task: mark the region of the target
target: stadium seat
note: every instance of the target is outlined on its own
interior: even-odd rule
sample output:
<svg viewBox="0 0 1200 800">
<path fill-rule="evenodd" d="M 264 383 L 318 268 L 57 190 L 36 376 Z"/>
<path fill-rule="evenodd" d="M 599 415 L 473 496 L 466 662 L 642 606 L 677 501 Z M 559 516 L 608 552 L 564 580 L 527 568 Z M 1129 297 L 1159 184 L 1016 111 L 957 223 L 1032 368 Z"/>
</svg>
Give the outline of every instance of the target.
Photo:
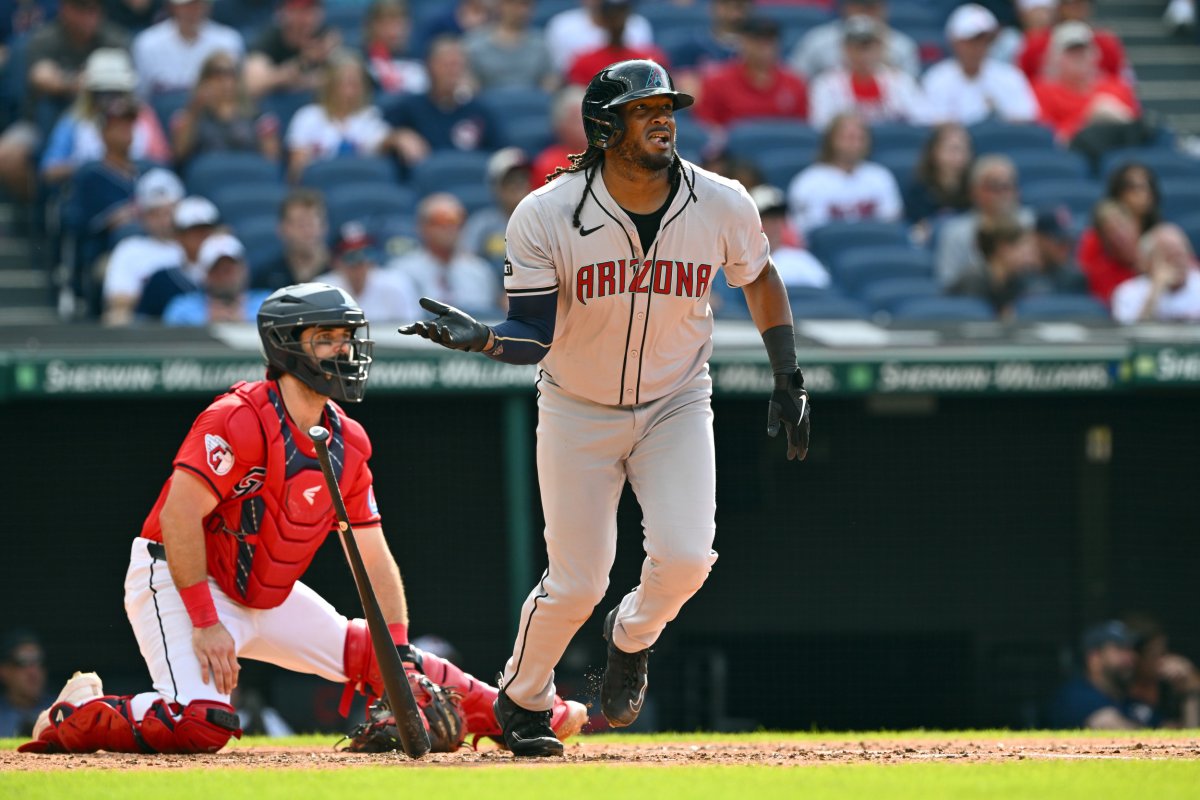
<svg viewBox="0 0 1200 800">
<path fill-rule="evenodd" d="M 683 124 L 676 127 L 676 146 L 682 158 L 693 161 L 701 160 L 709 142 L 710 136 L 710 131 L 695 120 L 689 119 Z"/>
<path fill-rule="evenodd" d="M 1006 153 L 1018 150 L 1057 150 L 1053 132 L 1050 128 L 1036 124 L 1021 124 L 986 121 L 969 127 L 975 153 L 995 152 Z"/>
<path fill-rule="evenodd" d="M 870 309 L 862 302 L 837 295 L 832 295 L 825 297 L 800 297 L 789 300 L 795 321 L 842 319 L 869 320 L 871 315 Z"/>
<path fill-rule="evenodd" d="M 283 245 L 277 233 L 273 229 L 269 231 L 256 231 L 245 234 L 239 233 L 238 238 L 242 243 L 245 249 L 247 262 L 252 275 L 259 275 L 267 268 L 283 256 Z"/>
<path fill-rule="evenodd" d="M 133 221 L 117 227 L 110 235 L 109 244 L 114 247 L 121 241 L 127 238 L 134 236 L 144 235 L 145 232 L 140 222 Z"/>
<path fill-rule="evenodd" d="M 906 33 L 910 30 L 924 30 L 935 29 L 943 24 L 945 16 L 931 4 L 905 3 L 891 3 L 888 8 L 887 17 L 888 26 Z"/>
<path fill-rule="evenodd" d="M 1091 319 L 1098 320 L 1109 319 L 1110 315 L 1108 308 L 1102 303 L 1089 295 L 1071 294 L 1045 294 L 1026 297 L 1018 301 L 1014 307 L 1016 318 L 1020 320 L 1084 320 Z"/>
<path fill-rule="evenodd" d="M 1102 198 L 1103 188 L 1095 181 L 1076 179 L 1059 179 L 1033 182 L 1021 185 L 1020 198 L 1022 204 L 1034 208 L 1054 207 L 1065 205 L 1070 211 L 1073 218 L 1083 220 L 1090 218 L 1094 205 Z"/>
<path fill-rule="evenodd" d="M 502 146 L 512 146 L 519 147 L 528 154 L 535 155 L 554 141 L 554 136 L 549 113 L 544 111 L 522 113 L 512 112 L 497 116 Z"/>
<path fill-rule="evenodd" d="M 267 94 L 261 98 L 259 105 L 262 112 L 273 114 L 278 120 L 281 138 L 285 137 L 290 122 L 295 113 L 301 108 L 316 101 L 315 93 L 310 91 L 289 91 L 285 92 L 274 92 Z"/>
<path fill-rule="evenodd" d="M 927 128 L 900 123 L 878 123 L 870 127 L 872 147 L 872 152 L 902 149 L 909 149 L 919 152 L 931 133 Z"/>
<path fill-rule="evenodd" d="M 261 183 L 238 183 L 225 186 L 215 192 L 210 198 L 218 208 L 223 222 L 233 225 L 240 219 L 261 216 L 265 210 L 276 214 L 289 189 L 281 183 L 271 182 Z"/>
<path fill-rule="evenodd" d="M 238 183 L 268 183 L 281 181 L 280 166 L 256 153 L 238 152 L 215 152 L 198 156 L 187 168 L 185 180 L 190 193 L 210 198 L 224 187 Z"/>
<path fill-rule="evenodd" d="M 912 38 L 917 45 L 920 62 L 922 68 L 930 66 L 948 57 L 950 52 L 944 37 L 943 25 L 926 26 L 913 24 L 902 31 Z"/>
<path fill-rule="evenodd" d="M 1162 214 L 1165 218 L 1172 221 L 1189 217 L 1200 212 L 1200 188 L 1195 177 L 1160 177 L 1161 205 Z"/>
<path fill-rule="evenodd" d="M 495 201 L 494 195 L 490 186 L 482 184 L 466 184 L 450 185 L 444 188 L 460 200 L 468 214 L 493 205 Z"/>
<path fill-rule="evenodd" d="M 1033 184 L 1040 181 L 1065 179 L 1070 180 L 1087 180 L 1090 176 L 1089 164 L 1080 154 L 1069 151 L 1054 151 L 1039 149 L 1020 149 L 1006 153 L 1013 161 L 1021 185 Z"/>
<path fill-rule="evenodd" d="M 1173 220 L 1180 226 L 1187 235 L 1195 252 L 1200 253 L 1200 211 L 1189 214 L 1182 215 Z"/>
<path fill-rule="evenodd" d="M 917 297 L 896 304 L 892 312 L 894 320 L 915 321 L 987 321 L 996 318 L 992 309 L 985 301 L 972 297 L 938 296 L 936 297 Z"/>
<path fill-rule="evenodd" d="M 370 226 L 377 218 L 395 215 L 408 215 L 413 213 L 417 200 L 415 193 L 407 187 L 376 183 L 346 184 L 332 188 L 326 198 L 331 230 L 338 230 L 345 222 L 358 221 Z"/>
<path fill-rule="evenodd" d="M 818 145 L 818 133 L 799 120 L 755 119 L 735 123 L 729 128 L 726 149 L 730 154 L 742 158 L 753 159 L 756 153 L 771 150 L 778 150 L 791 148 L 806 151 L 815 151 Z"/>
<path fill-rule="evenodd" d="M 337 29 L 342 37 L 342 44 L 350 50 L 361 50 L 364 32 L 363 27 L 366 9 L 364 5 L 357 3 L 342 4 L 338 3 L 326 3 L 324 7 L 324 16 L 326 25 Z"/>
<path fill-rule="evenodd" d="M 927 277 L 889 277 L 873 281 L 860 289 L 859 295 L 864 302 L 875 311 L 885 311 L 891 313 L 897 305 L 910 299 L 926 297 L 938 297 L 941 293 L 940 286 L 934 279 Z"/>
<path fill-rule="evenodd" d="M 831 266 L 840 253 L 856 246 L 875 245 L 909 245 L 907 228 L 902 223 L 872 222 L 861 222 L 855 223 L 835 222 L 811 230 L 808 234 L 808 246 L 813 255 L 824 264 Z"/>
<path fill-rule="evenodd" d="M 240 239 L 256 239 L 270 235 L 278 237 L 279 216 L 277 210 L 264 210 L 260 214 L 252 216 L 247 215 L 231 223 L 235 234 Z"/>
<path fill-rule="evenodd" d="M 756 15 L 772 19 L 779 23 L 782 29 L 788 31 L 801 31 L 806 32 L 833 19 L 835 15 L 827 9 L 816 5 L 781 3 L 756 3 L 753 11 Z M 707 18 L 703 22 L 707 26 Z"/>
<path fill-rule="evenodd" d="M 828 262 L 835 285 L 851 296 L 860 296 L 864 287 L 878 280 L 888 278 L 933 278 L 933 257 L 929 251 L 909 245 L 857 245 L 843 251 L 834 259 Z"/>
<path fill-rule="evenodd" d="M 348 183 L 397 183 L 396 163 L 388 158 L 364 156 L 344 156 L 338 158 L 316 161 L 306 166 L 300 178 L 300 185 L 325 192 L 336 186 Z"/>
<path fill-rule="evenodd" d="M 685 31 L 697 28 L 703 28 L 709 26 L 709 17 L 707 8 L 690 5 L 678 5 L 671 3 L 663 2 L 659 3 L 641 3 L 636 5 L 635 12 L 647 19 L 651 26 L 656 41 L 664 33 L 676 31 Z"/>
<path fill-rule="evenodd" d="M 889 170 L 899 185 L 903 195 L 916 180 L 915 169 L 920 157 L 920 150 L 902 147 L 900 148 L 882 150 L 878 148 L 874 148 L 869 160 L 881 165 Z"/>
<path fill-rule="evenodd" d="M 452 185 L 486 185 L 486 169 L 490 154 L 483 152 L 437 151 L 412 167 L 412 186 L 420 197 L 436 191 L 446 190 Z"/>
<path fill-rule="evenodd" d="M 154 93 L 149 99 L 164 133 L 170 136 L 172 117 L 189 103 L 192 95 L 192 89 L 181 89 Z"/>
<path fill-rule="evenodd" d="M 544 29 L 548 21 L 557 14 L 563 11 L 574 9 L 579 7 L 577 0 L 538 0 L 535 5 L 531 23 L 534 28 Z"/>
<path fill-rule="evenodd" d="M 1158 178 L 1191 176 L 1200 178 L 1200 160 L 1189 156 L 1172 149 L 1163 147 L 1147 147 L 1145 148 L 1123 148 L 1106 152 L 1100 161 L 1100 175 L 1105 180 L 1120 167 L 1129 162 L 1138 162 L 1152 170 Z"/>
<path fill-rule="evenodd" d="M 491 89 L 479 94 L 478 99 L 486 107 L 500 120 L 507 115 L 549 114 L 551 109 L 551 95 L 542 89 L 531 87 L 504 87 Z"/>
<path fill-rule="evenodd" d="M 815 151 L 805 148 L 798 148 L 773 149 L 762 151 L 751 158 L 752 163 L 757 167 L 765 182 L 781 189 L 787 192 L 790 183 L 799 172 L 811 165 L 816 155 Z"/>
</svg>

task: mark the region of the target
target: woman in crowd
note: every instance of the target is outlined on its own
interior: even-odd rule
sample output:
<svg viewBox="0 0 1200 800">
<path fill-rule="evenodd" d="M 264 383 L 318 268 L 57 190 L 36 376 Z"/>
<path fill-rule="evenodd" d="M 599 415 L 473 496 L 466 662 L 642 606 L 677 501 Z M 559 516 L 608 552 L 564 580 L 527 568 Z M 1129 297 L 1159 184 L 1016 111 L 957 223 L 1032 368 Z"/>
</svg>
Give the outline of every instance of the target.
<svg viewBox="0 0 1200 800">
<path fill-rule="evenodd" d="M 1146 165 L 1136 162 L 1128 162 L 1123 164 L 1109 176 L 1106 197 L 1123 205 L 1137 221 L 1139 232 L 1144 234 L 1161 221 L 1160 207 L 1161 198 L 1157 175 Z"/>
<path fill-rule="evenodd" d="M 221 51 L 210 55 L 204 62 L 190 102 L 171 118 L 171 138 L 177 164 L 182 165 L 203 153 L 236 151 L 259 152 L 270 160 L 277 160 L 280 155 L 278 120 L 273 114 L 257 114 L 240 80 L 237 60 L 231 54 Z"/>
<path fill-rule="evenodd" d="M 409 46 L 412 24 L 409 12 L 402 0 L 374 0 L 367 10 L 364 25 L 363 51 L 366 55 L 369 74 L 380 91 L 386 94 L 412 94 L 424 92 L 428 87 L 428 76 L 423 63 L 412 56 Z"/>
<path fill-rule="evenodd" d="M 914 236 L 920 241 L 927 240 L 933 224 L 941 217 L 970 209 L 970 199 L 967 191 L 966 178 L 973 154 L 972 140 L 964 127 L 957 123 L 943 123 L 933 128 L 922 149 L 915 171 L 915 177 L 904 198 L 906 218 L 914 227 Z"/>
</svg>

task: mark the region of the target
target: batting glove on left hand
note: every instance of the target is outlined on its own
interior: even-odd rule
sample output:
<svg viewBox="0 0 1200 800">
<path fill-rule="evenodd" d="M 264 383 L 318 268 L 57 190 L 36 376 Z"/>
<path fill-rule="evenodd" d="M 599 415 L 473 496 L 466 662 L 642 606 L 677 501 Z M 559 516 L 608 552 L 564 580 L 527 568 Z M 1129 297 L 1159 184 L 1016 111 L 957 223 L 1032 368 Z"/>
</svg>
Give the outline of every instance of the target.
<svg viewBox="0 0 1200 800">
<path fill-rule="evenodd" d="M 775 387 L 769 402 L 767 434 L 773 438 L 778 435 L 781 422 L 786 430 L 788 445 L 787 456 L 788 460 L 804 460 L 808 451 L 810 436 L 810 406 L 807 392 L 803 386 L 803 374 L 799 369 L 790 375 L 775 375 Z"/>
<path fill-rule="evenodd" d="M 491 333 L 491 329 L 459 309 L 449 306 L 430 298 L 422 297 L 419 302 L 422 308 L 438 316 L 433 320 L 416 322 L 397 329 L 399 333 L 407 335 L 418 335 L 450 349 L 477 352 L 484 351 Z"/>
</svg>

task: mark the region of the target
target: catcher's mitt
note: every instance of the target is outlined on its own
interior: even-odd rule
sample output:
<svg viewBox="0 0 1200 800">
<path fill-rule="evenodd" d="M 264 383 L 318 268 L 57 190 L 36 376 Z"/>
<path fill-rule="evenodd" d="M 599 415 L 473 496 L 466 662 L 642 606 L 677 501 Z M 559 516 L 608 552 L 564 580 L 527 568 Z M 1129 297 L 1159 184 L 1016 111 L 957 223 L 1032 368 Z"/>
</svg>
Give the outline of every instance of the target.
<svg viewBox="0 0 1200 800">
<path fill-rule="evenodd" d="M 409 681 L 429 735 L 432 752 L 455 752 L 465 738 L 465 724 L 460 695 L 456 690 L 440 686 L 425 676 L 415 672 L 408 672 Z M 370 705 L 367 720 L 359 725 L 351 732 L 346 750 L 353 752 L 375 752 L 402 751 L 403 747 L 393 714 L 385 700 L 381 699 Z"/>
</svg>

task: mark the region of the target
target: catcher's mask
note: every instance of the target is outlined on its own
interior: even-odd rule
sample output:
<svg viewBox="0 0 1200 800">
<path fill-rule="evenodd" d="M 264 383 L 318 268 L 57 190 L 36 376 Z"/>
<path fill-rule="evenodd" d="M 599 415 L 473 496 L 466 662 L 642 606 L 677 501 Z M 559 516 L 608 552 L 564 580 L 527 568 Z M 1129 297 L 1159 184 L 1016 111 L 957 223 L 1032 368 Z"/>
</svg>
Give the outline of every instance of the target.
<svg viewBox="0 0 1200 800">
<path fill-rule="evenodd" d="M 281 288 L 267 298 L 258 311 L 257 322 L 262 350 L 268 365 L 293 376 L 320 394 L 345 402 L 360 402 L 365 392 L 374 343 L 369 337 L 369 327 L 363 311 L 349 294 L 341 289 L 323 283 L 304 283 Z M 353 331 L 348 352 L 329 359 L 317 359 L 300 341 L 301 331 L 310 327 L 347 327 Z"/>
<path fill-rule="evenodd" d="M 583 123 L 588 143 L 602 150 L 608 150 L 619 142 L 625 130 L 624 123 L 617 107 L 634 100 L 657 95 L 671 96 L 676 111 L 694 104 L 694 96 L 676 91 L 667 69 L 653 61 L 640 59 L 617 62 L 603 69 L 592 78 L 586 89 L 582 104 Z"/>
</svg>

